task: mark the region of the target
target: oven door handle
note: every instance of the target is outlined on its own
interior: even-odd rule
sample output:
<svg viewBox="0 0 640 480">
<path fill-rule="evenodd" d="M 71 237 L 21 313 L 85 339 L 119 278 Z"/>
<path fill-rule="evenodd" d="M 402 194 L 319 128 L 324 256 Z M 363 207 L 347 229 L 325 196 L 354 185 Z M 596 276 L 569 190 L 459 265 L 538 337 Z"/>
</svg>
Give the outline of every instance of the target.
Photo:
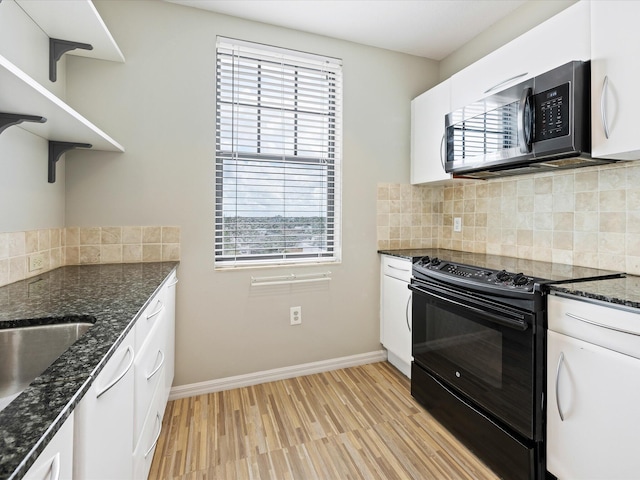
<svg viewBox="0 0 640 480">
<path fill-rule="evenodd" d="M 496 323 L 506 327 L 521 331 L 526 331 L 528 328 L 528 324 L 523 320 L 511 319 L 496 315 L 473 306 L 445 297 L 418 288 L 413 285 L 409 285 L 409 289 L 429 295 L 438 299 L 455 305 L 472 311 L 481 315 L 494 323 Z"/>
</svg>

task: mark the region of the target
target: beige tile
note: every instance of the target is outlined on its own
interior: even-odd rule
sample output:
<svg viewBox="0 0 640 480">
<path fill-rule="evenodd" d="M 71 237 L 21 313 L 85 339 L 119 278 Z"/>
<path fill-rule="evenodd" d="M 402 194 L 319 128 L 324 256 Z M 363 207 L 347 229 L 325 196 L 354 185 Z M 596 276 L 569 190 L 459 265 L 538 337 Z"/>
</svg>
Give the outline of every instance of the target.
<svg viewBox="0 0 640 480">
<path fill-rule="evenodd" d="M 629 188 L 626 193 L 626 201 L 628 209 L 634 211 L 640 211 L 640 188 Z M 640 178 L 636 184 L 634 185 L 640 184 Z"/>
<path fill-rule="evenodd" d="M 551 261 L 555 263 L 567 264 L 569 265 L 573 263 L 573 253 L 571 250 L 567 250 L 553 249 L 552 252 L 552 256 Z"/>
<path fill-rule="evenodd" d="M 626 210 L 626 194 L 625 190 L 610 190 L 608 191 L 600 191 L 599 200 L 599 208 L 601 212 L 622 211 Z"/>
<path fill-rule="evenodd" d="M 523 177 L 522 179 L 517 180 L 517 194 L 519 197 L 524 196 L 533 196 L 534 192 L 534 179 L 532 178 Z"/>
<path fill-rule="evenodd" d="M 157 226 L 143 226 L 142 229 L 142 242 L 146 244 L 150 244 L 154 243 L 157 244 L 161 243 L 161 227 Z"/>
<path fill-rule="evenodd" d="M 581 254 L 588 253 L 597 253 L 598 249 L 598 233 L 594 232 L 574 232 L 574 251 Z M 591 265 L 595 265 L 598 263 L 596 262 Z"/>
<path fill-rule="evenodd" d="M 389 203 L 389 213 L 392 214 L 399 214 L 402 212 L 401 205 L 401 201 L 399 200 L 391 200 Z M 382 213 L 384 212 L 379 212 Z"/>
<path fill-rule="evenodd" d="M 508 197 L 515 197 L 517 194 L 517 181 L 515 180 L 507 180 L 503 182 L 502 187 L 502 196 L 503 198 Z"/>
<path fill-rule="evenodd" d="M 378 250 L 385 250 L 389 249 L 389 240 L 378 240 L 377 247 Z"/>
<path fill-rule="evenodd" d="M 613 166 L 602 167 L 599 173 L 599 189 L 604 191 L 609 190 L 619 190 L 627 188 L 627 171 L 624 166 L 612 165 Z"/>
<path fill-rule="evenodd" d="M 53 250 L 53 248 L 58 248 L 62 246 L 62 229 L 50 229 L 50 246 Z"/>
<path fill-rule="evenodd" d="M 79 232 L 79 241 L 81 246 L 100 245 L 101 241 L 101 231 L 100 227 L 80 227 Z M 86 263 L 97 263 L 95 262 L 83 262 Z M 81 256 L 82 259 L 82 253 Z"/>
<path fill-rule="evenodd" d="M 124 244 L 123 247 L 123 263 L 135 263 L 142 262 L 142 244 Z"/>
<path fill-rule="evenodd" d="M 28 254 L 33 253 L 38 251 L 38 230 L 25 231 L 25 253 Z"/>
<path fill-rule="evenodd" d="M 626 266 L 624 271 L 632 275 L 640 275 L 640 256 L 631 256 L 627 253 L 626 260 Z"/>
<path fill-rule="evenodd" d="M 591 267 L 598 266 L 599 264 L 598 253 L 594 252 L 574 251 L 573 260 L 574 258 L 574 265 L 580 266 Z"/>
<path fill-rule="evenodd" d="M 389 249 L 399 249 L 400 247 L 400 240 L 398 239 L 391 239 L 389 243 Z"/>
<path fill-rule="evenodd" d="M 422 213 L 422 201 L 417 201 L 415 200 L 411 202 L 411 208 L 410 212 L 413 213 Z"/>
<path fill-rule="evenodd" d="M 377 226 L 380 227 L 384 227 L 382 226 L 388 227 L 390 223 L 390 218 L 389 214 L 379 214 L 378 212 L 377 217 Z"/>
<path fill-rule="evenodd" d="M 622 233 L 626 232 L 626 212 L 607 212 L 600 215 L 600 220 L 599 231 L 602 233 L 607 232 Z"/>
<path fill-rule="evenodd" d="M 393 214 L 389 215 L 389 226 L 392 227 L 400 227 L 402 223 L 402 218 L 401 214 Z"/>
<path fill-rule="evenodd" d="M 557 173 L 552 177 L 552 191 L 553 195 L 559 195 L 574 194 L 574 173 Z"/>
<path fill-rule="evenodd" d="M 534 195 L 528 195 L 526 196 L 517 196 L 517 212 L 534 212 Z"/>
<path fill-rule="evenodd" d="M 627 233 L 640 234 L 640 211 L 627 211 Z M 1 256 L 0 254 L 0 258 L 2 258 Z"/>
<path fill-rule="evenodd" d="M 380 214 L 386 214 L 390 213 L 391 203 L 390 201 L 384 200 L 378 200 L 377 203 L 377 213 Z"/>
<path fill-rule="evenodd" d="M 378 184 L 377 189 L 377 199 L 380 200 L 389 200 L 390 192 L 389 184 Z"/>
<path fill-rule="evenodd" d="M 617 271 L 624 271 L 626 264 L 624 255 L 614 254 L 604 254 L 600 253 L 598 260 L 599 260 L 598 267 L 603 269 Z"/>
<path fill-rule="evenodd" d="M 534 197 L 534 212 L 538 213 L 551 212 L 553 211 L 553 196 L 548 194 L 535 194 Z"/>
<path fill-rule="evenodd" d="M 470 214 L 464 213 L 461 217 L 462 227 L 463 231 L 466 227 L 474 227 L 476 226 L 475 222 L 476 216 L 472 213 L 468 213 Z"/>
<path fill-rule="evenodd" d="M 9 282 L 11 283 L 22 280 L 26 277 L 26 270 L 27 272 L 26 263 L 26 256 L 24 255 L 9 258 Z"/>
<path fill-rule="evenodd" d="M 402 249 L 406 249 L 411 248 L 411 240 L 409 239 L 404 239 L 400 240 L 400 248 Z"/>
<path fill-rule="evenodd" d="M 575 212 L 592 211 L 597 211 L 599 208 L 599 196 L 598 192 L 591 191 L 587 192 L 580 192 L 575 194 Z"/>
<path fill-rule="evenodd" d="M 599 173 L 597 169 L 595 170 L 589 169 L 583 169 L 576 171 L 575 178 L 575 182 L 574 186 L 575 192 L 592 192 L 598 190 L 598 181 Z"/>
<path fill-rule="evenodd" d="M 162 260 L 162 252 L 160 244 L 143 244 L 142 255 L 142 262 L 158 262 Z"/>
<path fill-rule="evenodd" d="M 378 241 L 381 240 L 388 240 L 390 239 L 389 234 L 389 227 L 387 226 L 378 226 L 377 229 L 377 237 Z"/>
<path fill-rule="evenodd" d="M 9 234 L 7 233 L 0 233 L 0 260 L 5 259 L 9 257 Z"/>
<path fill-rule="evenodd" d="M 598 233 L 599 254 L 604 254 L 623 255 L 625 252 L 625 235 L 621 233 Z"/>
<path fill-rule="evenodd" d="M 525 246 L 533 246 L 533 230 L 517 230 L 517 243 L 518 247 Z"/>
<path fill-rule="evenodd" d="M 552 193 L 553 189 L 553 182 L 551 176 L 541 176 L 543 177 L 538 177 L 534 179 L 534 193 L 537 195 L 548 195 Z"/>
<path fill-rule="evenodd" d="M 8 285 L 9 281 L 9 258 L 5 258 L 0 260 L 0 286 Z"/>
<path fill-rule="evenodd" d="M 25 232 L 12 232 L 8 234 L 9 250 L 9 257 L 23 256 L 26 252 L 26 239 Z"/>
<path fill-rule="evenodd" d="M 553 231 L 534 231 L 533 244 L 535 248 L 548 249 L 550 250 L 553 244 Z"/>
<path fill-rule="evenodd" d="M 101 244 L 105 245 L 122 244 L 122 227 L 101 227 Z M 101 263 L 105 263 L 104 261 Z"/>
<path fill-rule="evenodd" d="M 62 266 L 63 264 L 63 250 L 60 246 L 56 248 L 52 248 L 50 254 L 50 263 L 51 269 L 54 269 Z"/>
<path fill-rule="evenodd" d="M 80 263 L 79 258 L 79 246 L 69 246 L 64 248 L 64 259 L 65 265 L 77 265 Z"/>
<path fill-rule="evenodd" d="M 399 201 L 401 197 L 401 192 L 400 194 L 401 189 L 399 184 L 391 184 L 389 187 L 389 199 L 393 201 L 394 200 Z"/>
<path fill-rule="evenodd" d="M 412 227 L 410 226 L 402 226 L 400 230 L 400 237 L 401 241 L 403 240 L 407 240 L 411 239 L 411 232 Z"/>
<path fill-rule="evenodd" d="M 451 186 L 448 186 L 444 187 L 444 195 L 443 199 L 445 202 L 449 201 L 453 201 L 454 197 L 454 188 Z"/>
<path fill-rule="evenodd" d="M 96 264 L 100 263 L 100 245 L 81 245 L 79 248 L 79 264 Z"/>
<path fill-rule="evenodd" d="M 43 229 L 37 231 L 38 237 L 38 251 L 42 251 L 51 249 L 51 244 L 50 229 Z"/>
<path fill-rule="evenodd" d="M 100 263 L 107 264 L 113 264 L 122 263 L 123 255 L 123 246 L 120 244 L 110 244 L 106 245 L 102 245 L 100 248 Z"/>
<path fill-rule="evenodd" d="M 72 246 L 78 246 L 80 243 L 80 232 L 78 227 L 69 227 L 64 229 L 64 236 L 63 241 L 64 241 L 63 245 L 67 247 Z"/>
<path fill-rule="evenodd" d="M 576 212 L 574 215 L 574 227 L 575 231 L 580 231 L 597 232 L 599 228 L 599 219 L 600 215 L 596 212 Z"/>
<path fill-rule="evenodd" d="M 553 222 L 553 231 L 574 231 L 574 213 L 566 212 L 558 212 L 552 214 Z"/>
<path fill-rule="evenodd" d="M 628 256 L 633 256 L 637 257 L 640 256 L 640 236 L 636 235 L 626 235 L 626 243 L 625 254 Z"/>
<path fill-rule="evenodd" d="M 123 226 L 122 229 L 122 244 L 142 244 L 142 227 L 138 226 Z"/>
<path fill-rule="evenodd" d="M 575 195 L 571 192 L 569 193 L 563 193 L 553 194 L 552 200 L 553 204 L 553 212 L 571 212 L 575 211 Z"/>
<path fill-rule="evenodd" d="M 573 231 L 553 231 L 553 250 L 573 250 Z"/>
<path fill-rule="evenodd" d="M 410 238 L 413 239 L 421 239 L 422 237 L 422 227 L 420 226 L 413 226 L 411 227 L 411 231 Z"/>
</svg>

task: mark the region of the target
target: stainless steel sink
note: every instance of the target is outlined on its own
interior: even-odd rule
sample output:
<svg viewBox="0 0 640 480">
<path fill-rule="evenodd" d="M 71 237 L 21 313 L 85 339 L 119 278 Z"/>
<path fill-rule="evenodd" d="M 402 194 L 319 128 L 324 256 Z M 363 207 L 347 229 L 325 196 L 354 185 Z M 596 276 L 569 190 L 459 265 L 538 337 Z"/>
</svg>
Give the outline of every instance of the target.
<svg viewBox="0 0 640 480">
<path fill-rule="evenodd" d="M 93 324 L 95 320 L 91 317 L 78 317 L 78 321 L 71 323 L 61 323 L 5 329 L 0 329 L 0 404 L 4 399 L 6 404 L 26 388 L 32 381 L 46 370 L 63 352 L 83 335 Z"/>
</svg>

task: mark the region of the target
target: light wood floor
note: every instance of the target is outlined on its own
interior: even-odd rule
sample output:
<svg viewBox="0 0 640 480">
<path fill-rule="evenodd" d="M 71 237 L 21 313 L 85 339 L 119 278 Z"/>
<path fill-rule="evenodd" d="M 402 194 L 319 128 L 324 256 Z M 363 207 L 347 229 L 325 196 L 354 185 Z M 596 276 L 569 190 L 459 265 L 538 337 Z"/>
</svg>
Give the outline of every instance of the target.
<svg viewBox="0 0 640 480">
<path fill-rule="evenodd" d="M 447 479 L 496 480 L 496 476 L 416 403 L 409 393 L 409 381 L 388 363 L 383 362 L 172 401 L 168 404 L 160 437 L 148 479 L 204 480 L 221 479 L 333 480 L 344 479 Z"/>
</svg>

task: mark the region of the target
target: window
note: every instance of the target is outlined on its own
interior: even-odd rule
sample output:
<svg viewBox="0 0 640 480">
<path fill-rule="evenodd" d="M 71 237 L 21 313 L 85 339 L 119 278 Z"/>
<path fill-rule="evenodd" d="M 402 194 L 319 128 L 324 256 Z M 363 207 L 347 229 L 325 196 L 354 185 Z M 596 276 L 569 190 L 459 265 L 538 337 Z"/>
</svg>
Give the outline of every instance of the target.
<svg viewBox="0 0 640 480">
<path fill-rule="evenodd" d="M 216 174 L 215 255 L 216 266 L 305 263 L 340 260 L 340 226 L 341 114 L 342 92 L 341 62 L 335 59 L 219 37 L 217 45 Z"/>
</svg>

